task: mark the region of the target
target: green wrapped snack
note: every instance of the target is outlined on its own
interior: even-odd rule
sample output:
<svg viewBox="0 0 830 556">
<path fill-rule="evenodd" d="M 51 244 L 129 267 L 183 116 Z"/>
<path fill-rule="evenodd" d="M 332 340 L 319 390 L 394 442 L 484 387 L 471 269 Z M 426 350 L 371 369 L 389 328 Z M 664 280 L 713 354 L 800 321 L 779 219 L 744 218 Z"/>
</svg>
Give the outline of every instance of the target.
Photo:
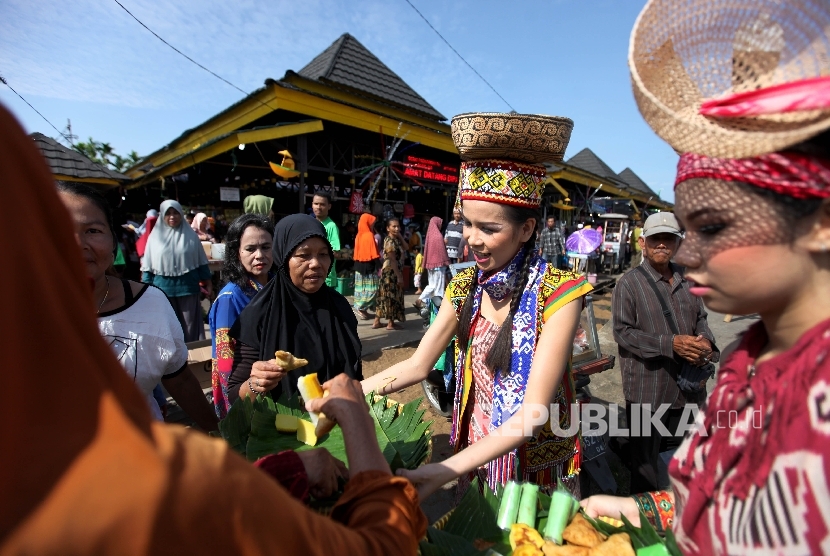
<svg viewBox="0 0 830 556">
<path fill-rule="evenodd" d="M 575 507 L 578 511 L 579 504 L 573 496 L 568 492 L 564 490 L 556 490 L 551 497 L 551 502 L 544 534 L 544 538 L 559 545 L 563 544 L 562 534 L 575 513 Z"/>
<path fill-rule="evenodd" d="M 669 556 L 669 552 L 667 548 L 664 544 L 661 543 L 638 549 L 636 551 L 637 556 Z"/>
<path fill-rule="evenodd" d="M 516 522 L 522 490 L 521 485 L 513 481 L 508 481 L 505 486 L 499 508 L 497 519 L 498 526 L 502 529 L 509 530 Z"/>
<path fill-rule="evenodd" d="M 525 483 L 521 485 L 521 496 L 518 513 L 517 523 L 528 525 L 530 527 L 535 528 L 536 524 L 537 504 L 539 489 L 538 485 L 530 483 Z"/>
</svg>

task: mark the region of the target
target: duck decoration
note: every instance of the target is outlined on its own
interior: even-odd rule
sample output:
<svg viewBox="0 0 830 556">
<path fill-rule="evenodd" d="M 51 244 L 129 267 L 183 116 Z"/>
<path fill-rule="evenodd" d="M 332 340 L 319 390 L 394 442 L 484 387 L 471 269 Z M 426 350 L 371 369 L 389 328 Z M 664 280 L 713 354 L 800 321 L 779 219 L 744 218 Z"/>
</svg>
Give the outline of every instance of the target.
<svg viewBox="0 0 830 556">
<path fill-rule="evenodd" d="M 269 161 L 269 165 L 273 172 L 284 179 L 290 179 L 298 176 L 300 172 L 295 169 L 295 163 L 291 154 L 288 150 L 283 150 L 277 153 L 283 155 L 282 163 L 278 164 Z"/>
</svg>

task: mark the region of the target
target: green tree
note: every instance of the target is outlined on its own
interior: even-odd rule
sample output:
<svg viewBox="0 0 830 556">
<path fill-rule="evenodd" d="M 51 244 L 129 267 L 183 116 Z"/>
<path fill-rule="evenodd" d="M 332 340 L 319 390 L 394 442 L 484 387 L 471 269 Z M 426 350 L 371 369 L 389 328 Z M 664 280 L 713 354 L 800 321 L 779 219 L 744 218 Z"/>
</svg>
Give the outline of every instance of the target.
<svg viewBox="0 0 830 556">
<path fill-rule="evenodd" d="M 109 143 L 96 141 L 91 136 L 87 142 L 78 142 L 74 144 L 74 149 L 95 162 L 110 168 L 116 171 L 121 172 L 132 166 L 141 158 L 136 151 L 132 150 L 126 156 L 122 156 L 116 153 L 114 148 Z"/>
</svg>

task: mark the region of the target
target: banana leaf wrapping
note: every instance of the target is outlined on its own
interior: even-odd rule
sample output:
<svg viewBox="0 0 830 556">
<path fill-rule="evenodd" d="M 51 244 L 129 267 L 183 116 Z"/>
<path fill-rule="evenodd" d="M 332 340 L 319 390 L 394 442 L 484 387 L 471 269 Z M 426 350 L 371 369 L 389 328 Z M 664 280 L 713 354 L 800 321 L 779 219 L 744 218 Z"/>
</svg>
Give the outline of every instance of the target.
<svg viewBox="0 0 830 556">
<path fill-rule="evenodd" d="M 276 402 L 268 396 L 259 396 L 253 401 L 249 398 L 240 398 L 231 406 L 226 417 L 219 424 L 220 434 L 231 447 L 250 461 L 254 461 L 264 456 L 287 450 L 303 451 L 318 447 L 326 448 L 333 456 L 348 464 L 342 430 L 337 426 L 328 434 L 320 438 L 313 448 L 296 439 L 295 433 L 282 433 L 276 430 L 275 421 L 277 413 L 292 415 L 308 420 L 309 415 L 296 395 L 289 399 L 284 395 Z M 386 397 L 368 395 L 366 399 L 375 424 L 375 430 L 380 447 L 393 472 L 399 468 L 414 469 L 429 461 L 431 454 L 431 421 L 423 421 L 425 410 L 418 409 L 421 398 L 405 404 L 400 404 Z"/>
<path fill-rule="evenodd" d="M 508 531 L 501 529 L 497 523 L 498 511 L 504 491 L 500 486 L 495 493 L 475 479 L 457 506 L 427 529 L 427 538 L 421 541 L 419 548 L 422 556 L 511 556 L 513 552 L 510 544 Z M 624 525 L 620 528 L 583 515 L 595 529 L 608 536 L 625 531 L 629 535 L 632 545 L 638 554 L 647 552 L 649 548 L 654 547 L 653 554 L 664 553 L 673 556 L 682 556 L 670 529 L 665 538 L 660 537 L 641 513 L 641 528 L 634 527 L 623 515 Z M 540 492 L 537 500 L 536 531 L 545 531 L 552 496 Z"/>
</svg>

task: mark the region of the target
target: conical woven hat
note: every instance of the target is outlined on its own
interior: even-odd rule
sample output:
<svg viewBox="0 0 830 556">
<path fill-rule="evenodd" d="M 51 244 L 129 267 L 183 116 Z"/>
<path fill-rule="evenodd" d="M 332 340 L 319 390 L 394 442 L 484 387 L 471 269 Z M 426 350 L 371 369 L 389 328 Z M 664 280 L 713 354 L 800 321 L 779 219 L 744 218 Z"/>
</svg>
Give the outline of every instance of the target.
<svg viewBox="0 0 830 556">
<path fill-rule="evenodd" d="M 821 76 L 830 76 L 830 2 L 826 0 L 650 0 L 637 19 L 630 40 L 629 63 L 635 99 L 643 116 L 654 131 L 678 152 L 690 152 L 719 158 L 744 158 L 782 150 L 812 137 L 830 127 L 830 108 L 739 118 L 715 118 L 698 114 L 702 102 L 723 96 Z"/>
</svg>

